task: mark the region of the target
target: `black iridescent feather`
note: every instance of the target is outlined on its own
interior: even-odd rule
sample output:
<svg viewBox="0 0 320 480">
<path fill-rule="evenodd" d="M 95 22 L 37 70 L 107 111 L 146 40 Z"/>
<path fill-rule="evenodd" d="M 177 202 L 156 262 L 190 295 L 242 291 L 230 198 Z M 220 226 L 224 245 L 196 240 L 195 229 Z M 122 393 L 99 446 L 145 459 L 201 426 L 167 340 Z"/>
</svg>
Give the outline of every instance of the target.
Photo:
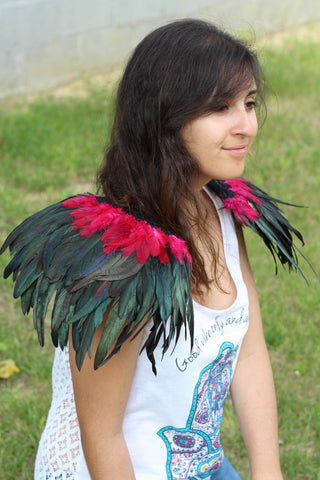
<svg viewBox="0 0 320 480">
<path fill-rule="evenodd" d="M 275 263 L 276 269 L 276 273 L 278 272 L 277 259 L 283 266 L 287 266 L 289 271 L 293 269 L 300 273 L 304 280 L 308 283 L 306 278 L 303 273 L 298 264 L 298 254 L 311 266 L 294 243 L 293 235 L 304 245 L 303 235 L 288 222 L 278 204 L 297 207 L 299 206 L 287 203 L 272 197 L 249 181 L 241 178 L 227 181 L 211 181 L 207 187 L 222 199 L 224 207 L 233 211 L 236 221 L 242 225 L 249 227 L 260 236 L 271 253 Z"/>
<path fill-rule="evenodd" d="M 5 278 L 12 274 L 15 282 L 14 297 L 21 297 L 21 307 L 24 314 L 33 309 L 33 320 L 40 344 L 44 345 L 44 322 L 50 300 L 55 295 L 51 321 L 51 335 L 54 345 L 63 348 L 67 345 L 70 325 L 72 325 L 72 339 L 79 370 L 87 353 L 91 356 L 94 336 L 109 307 L 109 312 L 95 357 L 94 366 L 98 368 L 120 349 L 122 344 L 139 333 L 150 322 L 149 334 L 143 346 L 156 373 L 154 350 L 160 343 L 163 354 L 177 342 L 182 330 L 193 340 L 193 309 L 190 291 L 191 260 L 184 242 L 142 219 L 132 216 L 113 205 L 104 198 L 88 194 L 71 198 L 48 207 L 28 218 L 10 234 L 0 250 L 1 255 L 8 246 L 13 257 L 3 273 Z M 275 260 L 296 270 L 304 277 L 298 265 L 297 249 L 293 241 L 293 234 L 303 243 L 302 235 L 290 225 L 277 204 L 289 205 L 271 197 L 247 180 L 237 179 L 228 181 L 212 181 L 206 186 L 220 197 L 226 209 L 231 209 L 237 222 L 249 227 L 261 237 Z"/>
<path fill-rule="evenodd" d="M 15 280 L 14 297 L 20 297 L 23 314 L 28 313 L 33 308 L 34 327 L 37 331 L 40 344 L 44 345 L 44 322 L 50 300 L 56 291 L 51 321 L 51 333 L 53 344 L 64 348 L 68 341 L 69 326 L 72 325 L 72 339 L 76 354 L 77 365 L 80 370 L 86 353 L 91 356 L 94 335 L 103 320 L 104 312 L 111 306 L 95 357 L 94 365 L 97 369 L 119 350 L 123 342 L 137 334 L 147 323 L 156 320 L 144 345 L 155 373 L 156 369 L 153 353 L 158 343 L 162 341 L 162 352 L 166 352 L 174 337 L 179 337 L 182 325 L 193 336 L 193 313 L 189 286 L 191 274 L 191 266 L 187 258 L 179 261 L 166 246 L 168 261 L 162 264 L 158 257 L 148 256 L 144 263 L 139 262 L 134 252 L 126 256 L 119 249 L 105 254 L 101 228 L 89 236 L 81 236 L 79 229 L 74 229 L 71 213 L 72 209 L 63 206 L 64 201 L 49 207 L 28 218 L 10 234 L 0 250 L 1 255 L 8 246 L 14 257 L 3 272 L 6 279 L 12 272 Z M 104 204 L 108 202 L 100 196 L 97 203 Z"/>
</svg>

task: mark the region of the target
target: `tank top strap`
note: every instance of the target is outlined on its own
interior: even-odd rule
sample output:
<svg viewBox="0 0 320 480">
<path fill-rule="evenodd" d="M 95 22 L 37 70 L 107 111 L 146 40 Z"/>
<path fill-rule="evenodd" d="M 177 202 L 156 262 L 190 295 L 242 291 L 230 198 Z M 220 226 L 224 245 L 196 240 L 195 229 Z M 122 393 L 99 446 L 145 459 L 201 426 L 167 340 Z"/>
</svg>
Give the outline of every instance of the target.
<svg viewBox="0 0 320 480">
<path fill-rule="evenodd" d="M 235 226 L 235 221 L 232 213 L 224 208 L 223 203 L 220 198 L 204 186 L 204 190 L 212 201 L 217 211 L 219 217 L 224 247 L 225 258 L 230 273 L 236 285 L 242 284 L 243 280 L 240 262 L 239 246 Z"/>
</svg>

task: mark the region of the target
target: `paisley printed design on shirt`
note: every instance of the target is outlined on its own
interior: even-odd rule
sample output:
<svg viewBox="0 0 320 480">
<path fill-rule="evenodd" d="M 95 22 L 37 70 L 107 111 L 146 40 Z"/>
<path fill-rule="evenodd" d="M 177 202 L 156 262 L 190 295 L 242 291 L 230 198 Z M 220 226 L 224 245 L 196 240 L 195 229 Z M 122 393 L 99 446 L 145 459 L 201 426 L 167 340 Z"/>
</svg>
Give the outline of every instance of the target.
<svg viewBox="0 0 320 480">
<path fill-rule="evenodd" d="M 224 403 L 227 397 L 232 376 L 232 367 L 238 348 L 229 342 L 225 342 L 221 345 L 219 353 L 215 360 L 202 370 L 194 390 L 193 399 L 189 416 L 185 428 L 177 428 L 170 426 L 162 428 L 158 433 L 165 443 L 167 448 L 167 461 L 166 468 L 168 480 L 198 480 L 207 478 L 222 464 L 223 454 L 220 439 L 220 426 L 223 416 Z"/>
</svg>

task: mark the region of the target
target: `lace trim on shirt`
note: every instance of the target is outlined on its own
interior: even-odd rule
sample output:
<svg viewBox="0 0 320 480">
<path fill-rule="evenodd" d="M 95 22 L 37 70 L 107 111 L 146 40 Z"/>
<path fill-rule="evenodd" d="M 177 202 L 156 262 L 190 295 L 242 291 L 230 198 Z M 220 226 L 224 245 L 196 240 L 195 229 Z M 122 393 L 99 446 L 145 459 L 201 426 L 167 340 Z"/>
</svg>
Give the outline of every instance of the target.
<svg viewBox="0 0 320 480">
<path fill-rule="evenodd" d="M 68 351 L 66 347 L 63 352 L 58 348 L 56 350 L 52 373 L 52 378 L 53 390 L 52 401 L 45 428 L 40 441 L 35 468 L 35 480 L 78 480 L 77 474 L 79 461 L 82 457 L 81 439 L 74 398 Z"/>
</svg>

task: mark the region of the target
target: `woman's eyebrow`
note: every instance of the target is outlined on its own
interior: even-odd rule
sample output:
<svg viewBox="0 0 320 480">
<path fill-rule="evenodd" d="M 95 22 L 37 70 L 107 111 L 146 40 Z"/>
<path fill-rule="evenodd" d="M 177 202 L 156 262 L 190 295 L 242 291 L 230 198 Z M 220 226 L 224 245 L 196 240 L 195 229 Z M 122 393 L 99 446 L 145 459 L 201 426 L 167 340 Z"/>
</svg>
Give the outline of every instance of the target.
<svg viewBox="0 0 320 480">
<path fill-rule="evenodd" d="M 250 92 L 246 95 L 249 96 L 257 94 L 257 89 L 254 89 L 250 91 L 248 91 Z"/>
</svg>

